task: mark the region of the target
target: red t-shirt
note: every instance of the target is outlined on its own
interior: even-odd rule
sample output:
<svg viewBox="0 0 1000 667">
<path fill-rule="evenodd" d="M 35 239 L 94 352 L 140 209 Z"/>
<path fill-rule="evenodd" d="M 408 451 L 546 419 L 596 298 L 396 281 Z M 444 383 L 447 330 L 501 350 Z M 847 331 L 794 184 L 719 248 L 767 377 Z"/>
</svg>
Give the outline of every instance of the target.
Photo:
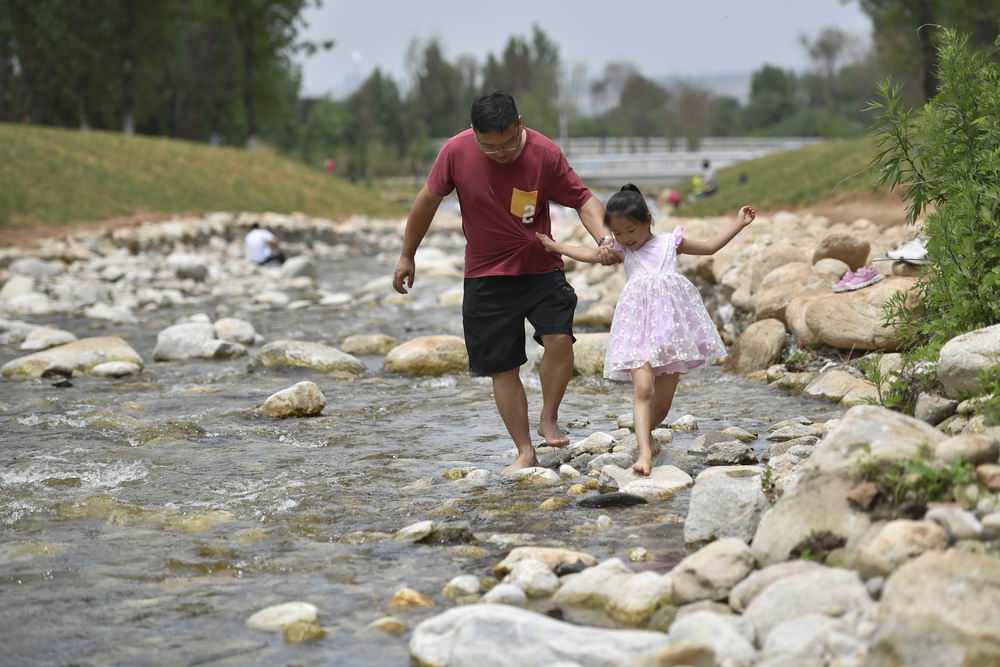
<svg viewBox="0 0 1000 667">
<path fill-rule="evenodd" d="M 465 256 L 465 277 L 470 278 L 496 275 L 518 275 L 546 273 L 564 267 L 560 256 L 545 250 L 535 237 L 536 232 L 550 234 L 551 227 L 548 202 L 553 202 L 578 210 L 592 195 L 572 169 L 558 145 L 539 133 L 527 128 L 524 148 L 517 159 L 507 164 L 498 164 L 480 151 L 472 128 L 450 139 L 441 150 L 427 179 L 427 187 L 442 198 L 457 189 L 467 246 Z"/>
</svg>

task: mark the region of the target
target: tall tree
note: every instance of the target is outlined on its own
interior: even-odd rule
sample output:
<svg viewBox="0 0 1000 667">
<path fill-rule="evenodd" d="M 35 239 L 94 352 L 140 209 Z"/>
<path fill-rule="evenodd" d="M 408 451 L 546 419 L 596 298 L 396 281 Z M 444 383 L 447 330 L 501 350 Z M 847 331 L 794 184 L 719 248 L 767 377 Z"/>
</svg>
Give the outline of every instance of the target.
<svg viewBox="0 0 1000 667">
<path fill-rule="evenodd" d="M 746 121 L 749 128 L 765 128 L 791 116 L 799 105 L 797 83 L 795 74 L 772 65 L 765 65 L 752 75 L 750 96 L 746 110 Z"/>
<path fill-rule="evenodd" d="M 289 57 L 301 46 L 297 41 L 300 29 L 304 26 L 301 11 L 309 4 L 310 0 L 219 0 L 224 8 L 239 47 L 241 57 L 242 91 L 246 143 L 249 147 L 255 145 L 262 118 L 282 103 L 280 88 L 274 85 L 276 77 L 287 76 L 294 68 Z"/>
<path fill-rule="evenodd" d="M 860 8 L 872 18 L 876 43 L 884 53 L 887 47 L 896 49 L 898 57 L 895 61 L 902 71 L 915 65 L 924 98 L 929 99 L 936 94 L 938 86 L 936 70 L 936 36 L 940 26 L 953 27 L 969 33 L 971 47 L 990 50 L 1000 25 L 1000 3 L 990 0 L 857 0 Z M 893 39 L 897 35 L 903 39 Z"/>
<path fill-rule="evenodd" d="M 531 127 L 553 137 L 559 130 L 559 93 L 560 63 L 558 47 L 539 26 L 533 25 L 530 39 L 511 35 L 499 57 L 490 54 L 483 69 L 483 89 L 488 91 L 503 90 L 513 95 L 525 120 Z"/>
<path fill-rule="evenodd" d="M 415 77 L 411 100 L 414 114 L 431 136 L 438 137 L 450 137 L 468 125 L 468 109 L 472 99 L 466 99 L 468 94 L 461 71 L 448 62 L 438 41 L 433 39 L 424 44 L 413 43 L 410 48 L 412 60 L 411 67 Z"/>
<path fill-rule="evenodd" d="M 844 56 L 849 42 L 849 36 L 840 29 L 833 27 L 823 28 L 815 38 L 811 39 L 805 34 L 800 35 L 800 41 L 814 64 L 821 79 L 825 105 L 831 107 L 834 101 L 837 66 Z"/>
</svg>

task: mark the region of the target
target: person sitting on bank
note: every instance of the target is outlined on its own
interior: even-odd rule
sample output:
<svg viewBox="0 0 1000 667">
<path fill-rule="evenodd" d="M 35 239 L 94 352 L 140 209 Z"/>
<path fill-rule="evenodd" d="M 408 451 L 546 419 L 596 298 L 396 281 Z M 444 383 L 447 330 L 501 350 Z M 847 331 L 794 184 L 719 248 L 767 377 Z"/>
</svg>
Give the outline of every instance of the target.
<svg viewBox="0 0 1000 667">
<path fill-rule="evenodd" d="M 253 223 L 250 230 L 245 237 L 245 242 L 247 257 L 251 262 L 263 266 L 279 266 L 284 263 L 285 257 L 280 248 L 280 243 L 276 236 L 268 230 L 260 227 L 259 223 Z"/>
<path fill-rule="evenodd" d="M 703 198 L 708 197 L 716 193 L 718 188 L 716 172 L 711 166 L 710 160 L 705 159 L 702 164 L 702 173 L 695 175 L 692 179 L 693 189 L 693 193 L 696 198 Z"/>
</svg>

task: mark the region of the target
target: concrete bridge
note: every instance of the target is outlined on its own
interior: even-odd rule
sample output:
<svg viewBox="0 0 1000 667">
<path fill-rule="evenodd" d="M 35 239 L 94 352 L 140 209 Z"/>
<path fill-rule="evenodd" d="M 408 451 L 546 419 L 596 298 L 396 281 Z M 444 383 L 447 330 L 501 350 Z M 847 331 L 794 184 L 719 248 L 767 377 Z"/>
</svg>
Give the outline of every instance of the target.
<svg viewBox="0 0 1000 667">
<path fill-rule="evenodd" d="M 825 139 L 813 137 L 707 137 L 700 140 L 696 151 L 689 151 L 686 139 L 671 139 L 663 137 L 612 137 L 604 138 L 583 137 L 567 139 L 559 142 L 574 169 L 586 183 L 594 185 L 620 185 L 629 181 L 640 186 L 663 186 L 678 183 L 703 171 L 702 164 L 704 160 L 709 160 L 713 169 L 719 169 L 747 160 L 778 152 L 797 149 L 804 146 L 822 143 Z"/>
</svg>

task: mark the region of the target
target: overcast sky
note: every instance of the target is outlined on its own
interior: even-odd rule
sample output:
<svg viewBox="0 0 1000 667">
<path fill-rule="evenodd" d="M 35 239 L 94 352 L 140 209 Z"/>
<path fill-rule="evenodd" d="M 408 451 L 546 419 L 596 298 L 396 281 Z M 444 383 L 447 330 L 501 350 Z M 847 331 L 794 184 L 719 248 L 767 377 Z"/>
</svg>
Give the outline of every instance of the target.
<svg viewBox="0 0 1000 667">
<path fill-rule="evenodd" d="M 303 14 L 309 25 L 303 37 L 313 40 L 336 40 L 335 48 L 301 60 L 305 94 L 341 96 L 378 66 L 392 75 L 401 86 L 408 87 L 405 54 L 411 39 L 439 38 L 449 60 L 468 53 L 482 63 L 488 53 L 498 54 L 511 34 L 530 36 L 532 23 L 537 23 L 559 47 L 563 64 L 585 63 L 590 77 L 598 76 L 608 61 L 631 60 L 645 75 L 656 78 L 677 76 L 695 79 L 702 74 L 747 73 L 767 62 L 802 71 L 809 63 L 798 37 L 803 33 L 814 37 L 824 26 L 835 26 L 866 41 L 870 35 L 870 22 L 854 2 L 831 0 L 511 0 L 496 3 L 461 0 L 325 0 L 321 9 L 311 8 Z"/>
</svg>

